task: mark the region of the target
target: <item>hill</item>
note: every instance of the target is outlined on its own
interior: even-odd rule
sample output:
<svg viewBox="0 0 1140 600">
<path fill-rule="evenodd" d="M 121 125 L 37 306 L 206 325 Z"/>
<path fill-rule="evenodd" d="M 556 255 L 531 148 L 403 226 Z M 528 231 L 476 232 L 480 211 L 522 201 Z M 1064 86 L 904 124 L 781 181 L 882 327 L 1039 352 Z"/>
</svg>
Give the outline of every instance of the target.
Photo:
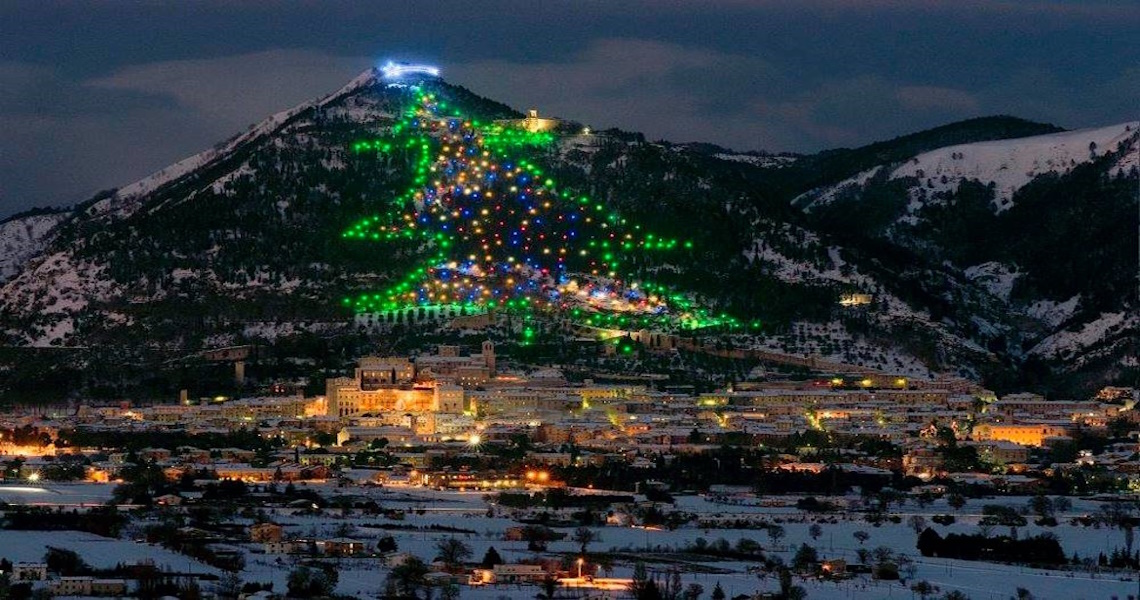
<svg viewBox="0 0 1140 600">
<path fill-rule="evenodd" d="M 582 135 L 578 124 L 564 123 L 541 143 L 512 145 L 509 159 L 529 164 L 551 182 L 535 185 L 558 200 L 583 197 L 597 214 L 654 235 L 663 252 L 649 252 L 642 232 L 597 281 L 586 266 L 567 261 L 567 277 L 527 280 L 565 294 L 566 284 L 603 286 L 628 301 L 657 302 L 666 314 L 706 313 L 717 326 L 686 334 L 720 346 L 817 357 L 914 377 L 950 372 L 1005 389 L 1022 386 L 1068 392 L 1134 377 L 1135 286 L 1128 284 L 1136 271 L 1135 228 L 1126 230 L 1124 215 L 1135 215 L 1135 124 L 1074 133 L 1005 116 L 961 122 L 871 145 L 804 156 L 739 153 L 709 145 L 650 143 L 637 134 L 614 131 Z M 516 110 L 435 78 L 394 86 L 370 70 L 327 97 L 272 116 L 238 136 L 121 189 L 99 195 L 68 213 L 23 216 L 0 225 L 6 279 L 0 288 L 0 330 L 11 348 L 53 348 L 50 369 L 32 369 L 17 350 L 0 357 L 11 375 L 8 394 L 25 394 L 54 373 L 73 377 L 57 394 L 168 394 L 202 374 L 201 365 L 184 360 L 205 348 L 257 343 L 278 361 L 261 375 L 313 383 L 353 353 L 379 344 L 412 344 L 401 332 L 382 334 L 355 325 L 352 299 L 392 289 L 438 251 L 441 238 L 370 236 L 382 216 L 429 215 L 423 201 L 397 206 L 392 201 L 416 186 L 419 146 L 362 152 L 360 144 L 399 138 L 412 93 L 424 93 L 479 125 L 468 126 L 486 142 L 490 123 L 523 116 Z M 640 356 L 625 368 L 680 368 L 677 360 Z M 523 327 L 516 322 L 498 325 L 490 334 L 517 341 Z M 548 340 L 563 335 L 547 320 L 525 327 Z M 625 313 L 590 301 L 579 307 L 592 315 Z M 870 304 L 846 307 L 838 300 L 856 292 L 870 297 Z M 562 247 L 568 252 L 594 251 L 585 238 Z M 370 239 L 352 239 L 352 226 L 364 223 Z M 651 282 L 669 293 L 648 294 L 637 282 Z M 637 326 L 674 330 L 683 320 Z M 634 330 L 633 323 L 618 320 L 605 325 Z M 439 332 L 411 337 L 428 343 Z M 431 132 L 422 144 L 443 143 Z"/>
</svg>

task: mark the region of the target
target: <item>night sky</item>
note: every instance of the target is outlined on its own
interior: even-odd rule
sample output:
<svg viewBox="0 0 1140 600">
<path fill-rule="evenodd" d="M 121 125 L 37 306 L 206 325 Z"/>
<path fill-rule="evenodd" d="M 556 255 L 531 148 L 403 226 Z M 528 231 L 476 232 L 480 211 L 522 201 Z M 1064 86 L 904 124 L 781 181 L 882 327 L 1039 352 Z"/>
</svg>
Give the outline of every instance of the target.
<svg viewBox="0 0 1140 600">
<path fill-rule="evenodd" d="M 709 141 L 743 150 L 802 151 L 857 145 L 964 118 L 992 114 L 1010 114 L 1072 128 L 1111 124 L 1137 118 L 1140 96 L 1140 1 L 834 0 L 455 1 L 311 2 L 64 2 L 8 0 L 0 4 L 0 217 L 34 206 L 73 204 L 99 189 L 121 186 L 226 138 L 274 112 L 330 92 L 376 62 L 388 59 L 430 61 L 442 67 L 444 78 L 515 106 L 579 120 L 597 128 L 615 126 L 674 141 Z"/>
</svg>

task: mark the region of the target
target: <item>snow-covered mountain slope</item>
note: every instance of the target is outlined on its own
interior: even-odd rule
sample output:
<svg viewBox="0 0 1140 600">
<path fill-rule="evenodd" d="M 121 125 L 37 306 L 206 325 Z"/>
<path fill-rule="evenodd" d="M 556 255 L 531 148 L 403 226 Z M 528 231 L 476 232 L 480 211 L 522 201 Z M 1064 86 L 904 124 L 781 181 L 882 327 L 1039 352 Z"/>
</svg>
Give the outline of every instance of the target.
<svg viewBox="0 0 1140 600">
<path fill-rule="evenodd" d="M 973 176 L 995 180 L 1016 167 L 1026 178 L 1070 156 L 1079 165 L 1090 164 L 1089 135 L 1095 135 L 1100 159 L 1113 143 L 1136 141 L 1124 127 L 1008 141 L 959 144 L 1056 129 L 1009 118 L 971 120 L 861 148 L 805 156 L 741 154 L 705 145 L 654 143 L 624 132 L 564 136 L 551 148 L 528 148 L 528 159 L 550 170 L 567 190 L 579 190 L 645 229 L 694 242 L 689 251 L 629 257 L 636 275 L 673 288 L 716 310 L 763 326 L 746 333 L 719 332 L 735 346 L 812 356 L 913 375 L 947 371 L 978 378 L 1023 360 L 1030 350 L 1042 357 L 1080 356 L 1087 337 L 1118 335 L 1120 327 L 1097 328 L 1090 320 L 1126 310 L 1082 289 L 1046 294 L 1018 289 L 1041 279 L 1041 266 L 977 253 L 957 262 L 955 251 L 974 246 L 972 223 L 942 223 L 936 235 L 915 227 L 904 232 L 917 242 L 908 247 L 887 236 L 867 244 L 852 233 L 865 199 L 857 194 L 833 205 L 857 207 L 828 224 L 790 209 L 787 202 L 804 190 L 819 185 L 817 196 L 834 192 L 836 181 L 854 189 L 896 182 L 899 189 L 866 201 L 895 207 L 936 195 L 914 165 L 946 173 L 945 191 Z M 80 207 L 71 218 L 45 235 L 40 229 L 0 230 L 0 247 L 22 248 L 0 287 L 0 344 L 116 347 L 183 354 L 208 344 L 272 343 L 270 332 L 311 332 L 353 322 L 342 299 L 388 285 L 412 269 L 424 247 L 414 244 L 370 244 L 344 238 L 341 233 L 363 216 L 380 214 L 407 187 L 414 159 L 406 151 L 358 152 L 359 141 L 385 138 L 406 106 L 410 90 L 381 84 L 370 70 L 327 97 L 278 113 L 243 134 Z M 440 80 L 424 84 L 459 109 L 486 122 L 519 116 L 511 108 Z M 1033 209 L 1028 198 L 1023 206 L 995 214 L 983 206 L 981 212 L 995 220 Z M 840 297 L 854 292 L 874 299 L 859 306 L 841 306 Z M 1059 334 L 1088 324 L 1087 334 L 1073 344 Z M 1124 155 L 1111 169 L 1121 172 L 1136 161 Z M 1083 179 L 1054 194 L 1068 199 Z M 1021 248 L 1019 256 L 1042 255 L 1037 246 Z M 1038 198 L 1045 210 L 1064 203 Z M 1021 219 L 1019 232 L 1036 226 Z M 38 247 L 20 240 L 41 239 Z"/>
<path fill-rule="evenodd" d="M 65 250 L 39 257 L 0 289 L 0 304 L 11 310 L 17 310 L 27 317 L 21 335 L 22 341 L 33 348 L 67 344 L 72 341 L 76 318 L 91 306 L 112 299 L 122 290 L 107 275 L 106 266 L 78 258 Z M 113 320 L 117 318 L 108 313 L 100 313 L 98 318 Z"/>
<path fill-rule="evenodd" d="M 12 278 L 28 261 L 42 252 L 50 242 L 58 225 L 71 216 L 71 212 L 53 212 L 12 217 L 0 223 L 0 283 Z"/>
<path fill-rule="evenodd" d="M 1040 360 L 1050 364 L 1056 373 L 1075 373 L 1088 369 L 1119 375 L 1130 371 L 1129 361 L 1140 332 L 1140 321 L 1131 317 L 1140 306 L 1136 293 L 1136 181 L 1140 174 L 1140 124 L 1133 122 L 1105 127 L 1000 140 L 950 145 L 899 156 L 793 198 L 792 202 L 813 225 L 863 251 L 894 260 L 891 272 L 918 274 L 908 286 L 943 305 L 939 322 L 955 322 L 987 348 L 1000 348 L 1011 361 Z M 951 282 L 974 291 L 953 299 L 945 291 Z M 930 285 L 940 273 L 948 277 L 941 286 Z M 896 279 L 880 275 L 875 279 L 889 286 Z"/>
<path fill-rule="evenodd" d="M 343 229 L 394 194 L 390 175 L 403 165 L 352 153 L 352 142 L 383 134 L 406 103 L 408 90 L 383 84 L 371 69 L 328 96 L 275 114 L 246 132 L 108 195 L 88 201 L 53 241 L 0 288 L 0 334 L 12 343 L 39 346 L 80 344 L 121 324 L 139 323 L 135 331 L 119 330 L 119 340 L 147 339 L 157 345 L 176 346 L 189 343 L 182 335 L 211 336 L 213 331 L 189 331 L 180 325 L 186 306 L 210 305 L 212 323 L 273 318 L 307 320 L 338 318 L 339 290 L 353 285 L 354 280 L 382 281 L 401 261 L 377 261 L 368 248 L 336 243 Z M 490 119 L 517 115 L 508 108 L 458 88 L 447 88 L 461 100 L 484 104 Z M 146 319 L 134 320 L 136 310 L 145 313 Z"/>
<path fill-rule="evenodd" d="M 889 180 L 915 177 L 925 191 L 923 197 L 931 197 L 943 192 L 956 190 L 962 181 L 971 180 L 994 186 L 996 210 L 1001 211 L 1011 208 L 1014 193 L 1040 175 L 1051 172 L 1062 174 L 1081 164 L 1113 152 L 1122 153 L 1111 173 L 1126 172 L 1138 166 L 1137 144 L 1140 139 L 1140 123 L 1134 121 L 1100 128 L 1084 129 L 1031 137 L 953 145 L 920 154 L 892 168 L 887 176 Z M 833 201 L 841 191 L 863 184 L 879 172 L 879 166 L 835 185 L 811 191 L 795 199 L 793 203 L 808 212 Z M 920 201 L 912 201 L 909 212 L 914 213 L 922 206 Z"/>
<path fill-rule="evenodd" d="M 308 121 L 304 117 L 376 82 L 375 72 L 369 69 L 329 96 L 277 113 L 230 140 L 163 169 L 89 204 L 78 218 L 70 242 L 52 248 L 54 226 L 70 215 L 44 215 L 33 220 L 22 219 L 0 225 L 0 273 L 7 281 L 0 288 L 0 306 L 19 316 L 20 328 L 7 332 L 30 347 L 73 344 L 77 319 L 97 319 L 111 324 L 130 322 L 120 311 L 104 305 L 161 301 L 180 287 L 192 286 L 201 289 L 235 289 L 235 295 L 256 293 L 268 286 L 296 287 L 296 280 L 266 277 L 264 270 L 255 268 L 234 273 L 224 268 L 188 269 L 171 268 L 164 275 L 148 274 L 130 280 L 112 275 L 124 261 L 114 254 L 94 253 L 87 250 L 97 236 L 106 235 L 140 213 L 160 213 L 207 191 L 224 193 L 227 184 L 240 177 L 255 174 L 241 157 L 272 144 L 272 139 L 290 127 L 304 127 Z M 181 252 L 158 250 L 176 261 Z M 164 193 L 168 186 L 185 183 L 177 192 Z M 203 264 L 210 263 L 208 248 L 203 254 Z"/>
<path fill-rule="evenodd" d="M 1014 284 L 1019 274 L 1015 270 L 1011 270 L 1008 266 L 996 261 L 991 261 L 966 268 L 964 274 L 967 278 L 981 286 L 995 296 L 1008 302 Z"/>
<path fill-rule="evenodd" d="M 1108 339 L 1115 336 L 1140 329 L 1140 315 L 1123 312 L 1102 313 L 1097 317 L 1070 330 L 1062 330 L 1045 338 L 1031 349 L 1030 353 L 1048 359 L 1079 360 L 1082 350 L 1102 344 Z"/>
<path fill-rule="evenodd" d="M 87 208 L 87 215 L 94 216 L 113 214 L 116 218 L 128 217 L 140 208 L 142 199 L 152 192 L 189 174 L 208 168 L 241 147 L 269 135 L 278 130 L 306 110 L 324 107 L 353 92 L 375 83 L 377 75 L 374 68 L 363 72 L 334 93 L 315 101 L 307 102 L 279 112 L 259 122 L 246 131 L 215 147 L 181 160 L 146 177 L 123 187 L 110 196 L 95 203 Z"/>
<path fill-rule="evenodd" d="M 823 244 L 819 236 L 807 230 L 786 224 L 775 224 L 761 217 L 754 224 L 756 234 L 752 247 L 744 251 L 748 262 L 762 273 L 790 285 L 857 291 L 871 297 L 871 305 L 855 308 L 843 308 L 837 302 L 833 320 L 825 322 L 797 321 L 791 324 L 792 331 L 819 333 L 811 334 L 764 336 L 759 338 L 760 347 L 798 355 L 808 355 L 911 376 L 928 377 L 934 372 L 943 371 L 975 379 L 979 377 L 976 363 L 997 360 L 994 355 L 954 324 L 934 319 L 929 310 L 908 302 L 875 277 L 844 259 L 845 249 L 839 246 Z M 917 337 L 919 331 L 938 346 L 937 356 L 916 357 L 916 352 L 905 344 L 891 344 L 889 338 Z M 983 327 L 999 334 L 1005 334 L 1004 324 L 987 316 L 979 319 Z M 946 294 L 962 295 L 968 292 L 947 287 Z"/>
<path fill-rule="evenodd" d="M 727 161 L 740 162 L 763 168 L 781 168 L 789 166 L 799 158 L 793 155 L 775 154 L 735 153 L 722 152 L 712 155 L 716 158 Z"/>
</svg>

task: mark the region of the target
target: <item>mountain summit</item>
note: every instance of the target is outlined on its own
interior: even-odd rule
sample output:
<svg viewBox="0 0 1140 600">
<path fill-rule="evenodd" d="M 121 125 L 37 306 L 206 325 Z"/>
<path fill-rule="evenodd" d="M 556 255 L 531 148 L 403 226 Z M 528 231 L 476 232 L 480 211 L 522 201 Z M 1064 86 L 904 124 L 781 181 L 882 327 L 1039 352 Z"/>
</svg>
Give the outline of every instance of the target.
<svg viewBox="0 0 1140 600">
<path fill-rule="evenodd" d="M 51 354 L 55 370 L 75 370 L 76 382 L 59 393 L 116 387 L 91 366 L 157 364 L 211 347 L 254 342 L 287 356 L 303 340 L 356 340 L 373 334 L 354 314 L 392 308 L 391 303 L 543 303 L 603 327 L 675 331 L 688 318 L 709 325 L 703 343 L 827 359 L 913 376 L 949 372 L 998 386 L 1077 390 L 1136 377 L 1136 228 L 1137 124 L 1074 132 L 1004 117 L 967 121 L 873 145 L 806 156 L 745 154 L 704 146 L 646 142 L 642 135 L 614 130 L 585 134 L 583 125 L 523 113 L 432 76 L 414 73 L 399 82 L 370 69 L 327 97 L 278 113 L 223 143 L 65 213 L 16 217 L 0 225 L 0 330 L 9 347 L 72 349 Z M 6 357 L 11 391 L 44 378 L 15 351 Z"/>
</svg>

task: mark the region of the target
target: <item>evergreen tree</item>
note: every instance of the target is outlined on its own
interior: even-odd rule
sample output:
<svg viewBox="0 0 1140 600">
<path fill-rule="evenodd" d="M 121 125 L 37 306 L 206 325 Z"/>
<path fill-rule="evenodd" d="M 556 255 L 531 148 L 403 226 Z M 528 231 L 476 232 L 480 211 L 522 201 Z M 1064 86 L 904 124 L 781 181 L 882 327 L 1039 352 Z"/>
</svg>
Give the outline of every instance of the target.
<svg viewBox="0 0 1140 600">
<path fill-rule="evenodd" d="M 495 565 L 502 564 L 504 562 L 502 558 L 495 548 L 491 545 L 485 553 L 482 559 L 481 564 L 482 567 L 487 569 L 491 568 Z"/>
</svg>

